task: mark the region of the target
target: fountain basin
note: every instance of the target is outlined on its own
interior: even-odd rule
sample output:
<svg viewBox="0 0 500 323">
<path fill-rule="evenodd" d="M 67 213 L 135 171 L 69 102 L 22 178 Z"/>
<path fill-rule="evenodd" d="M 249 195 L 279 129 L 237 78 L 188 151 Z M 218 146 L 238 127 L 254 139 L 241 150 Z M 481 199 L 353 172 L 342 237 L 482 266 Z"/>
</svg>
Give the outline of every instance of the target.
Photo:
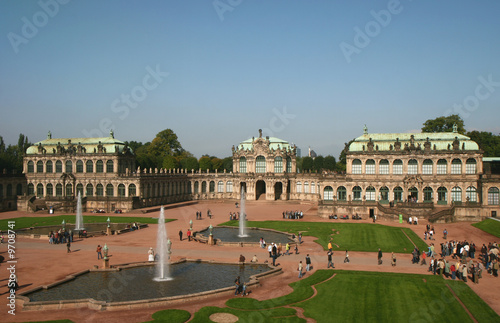
<svg viewBox="0 0 500 323">
<path fill-rule="evenodd" d="M 247 237 L 239 237 L 239 227 L 219 226 L 212 229 L 213 236 L 217 244 L 222 245 L 241 245 L 258 246 L 261 236 L 268 244 L 273 242 L 277 244 L 282 243 L 283 245 L 287 243 L 293 244 L 296 243 L 291 234 L 269 229 L 257 228 L 246 228 Z M 195 232 L 195 238 L 204 241 L 208 239 L 209 233 L 209 228 L 201 231 Z"/>
<path fill-rule="evenodd" d="M 234 292 L 234 279 L 238 276 L 247 283 L 248 287 L 257 285 L 260 278 L 282 272 L 280 268 L 272 268 L 263 264 L 246 264 L 246 265 L 200 261 L 183 260 L 171 264 L 171 269 L 173 280 L 161 282 L 153 282 L 154 272 L 154 266 L 149 263 L 132 264 L 109 270 L 88 270 L 69 276 L 65 279 L 50 285 L 39 287 L 22 293 L 17 297 L 23 302 L 23 310 L 42 310 L 85 307 L 98 310 L 116 310 L 165 305 L 205 298 L 218 294 L 225 293 L 229 295 Z"/>
</svg>

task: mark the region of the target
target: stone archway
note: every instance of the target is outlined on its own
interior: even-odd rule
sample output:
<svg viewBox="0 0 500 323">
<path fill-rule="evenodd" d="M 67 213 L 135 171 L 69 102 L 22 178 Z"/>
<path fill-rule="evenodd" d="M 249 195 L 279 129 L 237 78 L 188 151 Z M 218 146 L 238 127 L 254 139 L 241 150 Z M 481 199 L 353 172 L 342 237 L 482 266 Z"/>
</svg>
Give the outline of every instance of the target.
<svg viewBox="0 0 500 323">
<path fill-rule="evenodd" d="M 283 186 L 282 182 L 276 182 L 274 186 L 275 198 L 273 199 L 278 200 L 282 199 L 281 198 L 281 195 L 283 191 Z"/>
<path fill-rule="evenodd" d="M 255 197 L 256 195 L 256 200 L 262 199 L 265 200 L 266 198 L 266 183 L 262 180 L 258 180 L 256 183 L 256 188 L 255 193 L 256 191 Z"/>
</svg>

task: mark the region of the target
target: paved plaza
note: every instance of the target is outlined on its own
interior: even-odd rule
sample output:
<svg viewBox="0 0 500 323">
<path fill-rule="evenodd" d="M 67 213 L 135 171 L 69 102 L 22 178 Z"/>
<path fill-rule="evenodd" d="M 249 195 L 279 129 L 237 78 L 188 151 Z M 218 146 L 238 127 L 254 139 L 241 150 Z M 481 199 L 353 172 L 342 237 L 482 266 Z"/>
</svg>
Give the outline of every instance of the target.
<svg viewBox="0 0 500 323">
<path fill-rule="evenodd" d="M 16 243 L 17 264 L 16 268 L 21 292 L 62 279 L 69 274 L 103 265 L 102 260 L 97 260 L 96 245 L 108 245 L 111 265 L 134 262 L 147 261 L 149 247 L 156 248 L 156 237 L 157 225 L 153 224 L 144 229 L 116 236 L 101 236 L 84 239 L 77 239 L 72 245 L 72 253 L 66 253 L 66 244 L 50 245 L 47 238 L 37 239 L 18 237 Z M 257 247 L 245 247 L 211 246 L 187 240 L 185 234 L 191 219 L 195 231 L 228 221 L 230 212 L 237 211 L 233 202 L 219 202 L 212 203 L 204 202 L 165 210 L 165 218 L 177 220 L 167 224 L 168 234 L 172 241 L 172 261 L 183 259 L 219 260 L 226 262 L 237 262 L 241 253 L 249 261 L 255 254 L 261 263 L 269 259 L 267 250 Z M 156 307 L 119 311 L 105 311 L 99 312 L 87 309 L 24 312 L 18 307 L 15 316 L 7 315 L 7 292 L 6 283 L 9 274 L 6 263 L 1 263 L 0 268 L 1 294 L 0 308 L 6 313 L 0 314 L 0 322 L 18 322 L 63 319 L 70 319 L 76 322 L 141 322 L 151 320 L 151 315 L 156 311 L 168 308 L 184 309 L 194 313 L 202 307 L 209 305 L 224 307 L 224 302 L 232 296 L 218 296 L 202 301 L 193 301 L 168 307 Z M 313 266 L 312 272 L 318 269 L 327 269 L 327 255 L 321 246 L 313 242 L 313 237 L 304 236 L 302 244 L 299 248 L 299 254 L 279 257 L 276 261 L 283 270 L 282 274 L 261 280 L 260 287 L 251 289 L 251 297 L 259 299 L 269 299 L 284 295 L 292 291 L 288 284 L 297 280 L 297 265 L 300 260 L 304 262 L 306 254 L 310 254 Z M 290 203 L 272 203 L 260 201 L 247 202 L 246 207 L 249 221 L 278 220 L 282 221 L 341 222 L 350 222 L 353 220 L 326 220 L 317 216 L 315 208 L 308 204 Z M 377 265 L 377 254 L 365 252 L 350 252 L 350 263 L 343 264 L 344 252 L 337 251 L 334 255 L 335 269 L 340 269 L 427 274 L 427 266 L 415 265 L 411 263 L 411 254 L 397 254 L 397 267 L 391 267 L 389 253 L 384 254 L 385 261 L 381 266 Z M 477 247 L 499 239 L 465 223 L 434 224 L 437 233 L 435 243 L 437 247 L 442 241 L 441 233 L 445 227 L 449 231 L 448 239 L 473 241 Z M 488 274 L 484 274 L 478 285 L 468 281 L 468 285 L 500 315 L 499 278 L 494 278 Z M 281 213 L 287 210 L 302 210 L 305 217 L 301 220 L 283 220 Z M 0 219 L 35 215 L 21 212 L 0 212 Z M 141 217 L 158 217 L 159 212 L 145 213 L 138 211 L 136 213 L 122 214 L 126 216 L 136 216 L 139 223 Z M 422 237 L 426 222 L 422 221 L 410 228 Z M 394 221 L 381 219 L 378 223 L 386 225 L 408 227 L 406 223 L 400 224 Z M 0 254 L 6 258 L 7 248 L 5 243 L 0 248 Z M 203 220 L 196 220 L 196 211 L 202 211 Z M 206 215 L 208 208 L 215 215 L 209 220 Z M 179 241 L 178 230 L 184 231 L 184 239 Z M 103 214 L 103 221 L 110 217 L 115 214 Z M 372 220 L 362 220 L 355 223 L 364 222 L 368 223 Z M 134 293 L 125 288 L 124 292 Z M 233 277 L 228 277 L 232 284 Z"/>
</svg>

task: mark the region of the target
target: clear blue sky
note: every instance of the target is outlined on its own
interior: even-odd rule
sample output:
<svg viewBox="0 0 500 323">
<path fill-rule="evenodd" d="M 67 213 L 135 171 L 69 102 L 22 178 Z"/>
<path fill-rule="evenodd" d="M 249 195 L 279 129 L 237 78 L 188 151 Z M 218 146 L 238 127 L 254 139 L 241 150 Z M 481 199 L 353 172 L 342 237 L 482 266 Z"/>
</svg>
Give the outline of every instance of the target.
<svg viewBox="0 0 500 323">
<path fill-rule="evenodd" d="M 108 136 L 110 126 L 119 140 L 151 141 L 159 131 L 170 128 L 177 134 L 183 147 L 197 157 L 207 154 L 225 157 L 231 155 L 231 146 L 258 134 L 258 128 L 264 129 L 264 134 L 281 138 L 297 144 L 305 154 L 309 145 L 318 153 L 337 157 L 346 142 L 362 134 L 364 123 L 372 133 L 419 131 L 425 120 L 460 112 L 467 130 L 481 130 L 499 133 L 500 81 L 500 1 L 299 1 L 295 0 L 145 1 L 70 1 L 63 5 L 55 0 L 36 1 L 0 1 L 0 134 L 8 144 L 16 144 L 19 133 L 24 133 L 33 142 L 45 139 L 49 129 L 55 137 Z M 454 108 L 465 103 L 467 108 Z"/>
</svg>

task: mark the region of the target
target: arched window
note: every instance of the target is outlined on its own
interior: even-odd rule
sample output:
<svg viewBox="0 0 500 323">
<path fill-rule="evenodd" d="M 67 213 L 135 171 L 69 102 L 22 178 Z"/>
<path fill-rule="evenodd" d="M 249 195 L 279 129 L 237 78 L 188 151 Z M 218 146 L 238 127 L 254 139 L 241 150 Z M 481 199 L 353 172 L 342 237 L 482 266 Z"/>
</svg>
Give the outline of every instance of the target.
<svg viewBox="0 0 500 323">
<path fill-rule="evenodd" d="M 114 196 L 114 186 L 111 184 L 107 184 L 106 189 L 106 196 Z"/>
<path fill-rule="evenodd" d="M 81 196 L 85 196 L 82 194 L 84 193 L 83 190 L 83 184 L 80 183 L 76 185 L 76 195 L 77 197 L 79 192 Z"/>
<path fill-rule="evenodd" d="M 136 185 L 134 184 L 130 184 L 128 188 L 128 190 L 129 194 L 128 192 L 129 197 L 136 196 L 137 192 L 136 194 Z"/>
<path fill-rule="evenodd" d="M 219 193 L 223 193 L 224 191 L 224 185 L 223 181 L 219 181 L 217 185 L 217 192 Z"/>
<path fill-rule="evenodd" d="M 418 172 L 418 163 L 416 159 L 410 159 L 408 162 L 408 174 L 413 175 L 417 174 Z"/>
<path fill-rule="evenodd" d="M 12 197 L 13 193 L 13 189 L 12 184 L 8 183 L 10 184 L 7 184 L 6 192 L 6 196 L 8 197 Z"/>
<path fill-rule="evenodd" d="M 215 183 L 214 181 L 210 181 L 209 186 L 209 191 L 210 193 L 214 193 L 215 191 Z"/>
<path fill-rule="evenodd" d="M 73 164 L 71 160 L 67 160 L 65 163 L 65 172 L 67 173 L 71 173 L 74 171 L 72 170 Z"/>
<path fill-rule="evenodd" d="M 394 199 L 394 201 L 399 202 L 403 201 L 403 189 L 400 187 L 398 186 L 393 189 Z"/>
<path fill-rule="evenodd" d="M 56 184 L 56 196 L 58 197 L 62 197 L 63 195 L 63 188 L 62 184 L 58 183 L 60 184 Z"/>
<path fill-rule="evenodd" d="M 333 188 L 330 186 L 326 186 L 324 189 L 323 199 L 326 200 L 333 200 Z"/>
<path fill-rule="evenodd" d="M 466 174 L 476 174 L 477 170 L 477 164 L 476 159 L 472 158 L 468 158 L 466 162 Z"/>
<path fill-rule="evenodd" d="M 462 191 L 460 187 L 456 186 L 452 188 L 451 192 L 451 196 L 452 202 L 462 202 Z"/>
<path fill-rule="evenodd" d="M 62 173 L 62 162 L 59 160 L 57 160 L 55 166 L 56 164 L 56 173 Z"/>
<path fill-rule="evenodd" d="M 49 183 L 46 186 L 46 196 L 51 197 L 53 196 L 53 184 Z"/>
<path fill-rule="evenodd" d="M 206 193 L 207 191 L 207 184 L 204 180 L 202 183 L 202 186 L 201 193 Z"/>
<path fill-rule="evenodd" d="M 346 188 L 343 186 L 341 186 L 337 188 L 337 200 L 340 201 L 346 201 L 347 199 Z"/>
<path fill-rule="evenodd" d="M 376 197 L 375 198 L 376 192 L 376 191 L 374 187 L 370 186 L 366 189 L 366 200 L 369 201 L 375 201 Z"/>
<path fill-rule="evenodd" d="M 108 160 L 106 163 L 106 173 L 113 173 L 114 171 L 114 164 L 113 160 Z"/>
<path fill-rule="evenodd" d="M 29 162 L 28 160 L 27 167 L 27 172 L 30 173 L 34 173 L 34 162 L 30 160 Z"/>
<path fill-rule="evenodd" d="M 315 183 L 313 182 L 311 182 L 311 189 L 310 189 L 312 194 L 315 194 Z"/>
<path fill-rule="evenodd" d="M 433 163 L 431 159 L 425 159 L 423 163 L 423 174 L 426 175 L 432 175 L 433 173 Z"/>
<path fill-rule="evenodd" d="M 35 168 L 37 168 L 36 172 L 39 173 L 43 173 L 43 163 L 42 161 L 38 161 L 37 163 L 37 167 Z"/>
<path fill-rule="evenodd" d="M 496 187 L 492 187 L 488 189 L 488 205 L 499 205 L 499 196 L 500 190 Z"/>
<path fill-rule="evenodd" d="M 477 189 L 473 186 L 469 186 L 466 190 L 466 197 L 467 201 L 475 203 L 476 201 L 477 203 Z"/>
<path fill-rule="evenodd" d="M 233 192 L 233 185 L 232 181 L 228 181 L 227 183 L 226 181 L 226 192 L 230 193 Z"/>
<path fill-rule="evenodd" d="M 40 198 L 44 196 L 43 195 L 44 189 L 43 184 L 39 183 L 40 184 L 37 184 L 36 192 L 36 196 Z"/>
<path fill-rule="evenodd" d="M 386 159 L 382 159 L 379 163 L 379 173 L 382 175 L 388 175 L 389 173 L 389 161 Z"/>
<path fill-rule="evenodd" d="M 240 167 L 239 172 L 242 173 L 246 173 L 247 171 L 247 167 L 246 158 L 244 157 L 240 157 L 239 164 L 239 169 Z"/>
<path fill-rule="evenodd" d="M 385 186 L 380 188 L 380 199 L 381 201 L 388 202 L 389 200 L 389 189 Z"/>
<path fill-rule="evenodd" d="M 425 187 L 423 191 L 424 197 L 424 203 L 429 203 L 433 202 L 433 189 L 430 187 Z"/>
<path fill-rule="evenodd" d="M 72 197 L 73 195 L 73 185 L 71 183 L 67 183 L 66 186 L 66 197 Z"/>
<path fill-rule="evenodd" d="M 46 173 L 52 173 L 53 171 L 53 165 L 52 160 L 51 162 L 50 160 L 46 162 Z"/>
<path fill-rule="evenodd" d="M 302 193 L 302 184 L 301 182 L 297 182 L 296 185 L 297 194 L 298 193 Z"/>
<path fill-rule="evenodd" d="M 86 185 L 86 196 L 93 196 L 93 185 L 89 183 L 89 184 Z"/>
<path fill-rule="evenodd" d="M 118 196 L 121 197 L 125 197 L 125 185 L 123 184 L 119 184 L 118 187 Z"/>
<path fill-rule="evenodd" d="M 418 202 L 418 189 L 415 187 L 413 187 L 409 189 L 409 201 Z"/>
<path fill-rule="evenodd" d="M 23 193 L 23 185 L 21 184 L 17 184 L 16 189 L 16 195 L 22 195 Z"/>
<path fill-rule="evenodd" d="M 102 160 L 98 160 L 96 163 L 96 173 L 103 173 L 104 171 L 104 164 Z"/>
<path fill-rule="evenodd" d="M 96 189 L 96 196 L 99 196 L 100 197 L 104 196 L 104 188 L 102 184 L 97 184 Z"/>
<path fill-rule="evenodd" d="M 361 160 L 357 159 L 354 159 L 352 163 L 352 174 L 361 174 L 362 172 L 362 165 Z"/>
<path fill-rule="evenodd" d="M 291 173 L 292 171 L 292 161 L 290 157 L 287 157 L 286 162 L 286 171 L 287 173 Z"/>
<path fill-rule="evenodd" d="M 437 174 L 439 175 L 443 175 L 447 174 L 447 161 L 444 159 L 439 159 L 437 163 Z"/>
<path fill-rule="evenodd" d="M 396 175 L 402 175 L 403 173 L 403 164 L 402 160 L 398 159 L 395 159 L 393 163 L 393 174 Z"/>
<path fill-rule="evenodd" d="M 199 193 L 199 182 L 195 182 L 194 185 L 194 193 L 197 194 Z"/>
<path fill-rule="evenodd" d="M 457 158 L 452 160 L 451 169 L 451 174 L 461 174 L 462 172 L 462 163 L 460 159 Z"/>
<path fill-rule="evenodd" d="M 278 156 L 279 157 L 275 157 L 274 162 L 274 172 L 277 173 L 283 173 L 283 161 L 282 157 Z"/>
<path fill-rule="evenodd" d="M 94 165 L 92 160 L 87 160 L 86 163 L 86 172 L 89 173 L 93 173 L 93 167 Z"/>
<path fill-rule="evenodd" d="M 373 159 L 369 159 L 366 161 L 365 168 L 365 173 L 368 174 L 375 174 L 375 161 Z"/>
<path fill-rule="evenodd" d="M 266 160 L 264 156 L 257 156 L 256 159 L 256 173 L 265 173 L 266 171 Z"/>
<path fill-rule="evenodd" d="M 27 192 L 29 196 L 32 195 L 34 195 L 35 191 L 34 190 L 34 185 L 33 183 L 29 183 L 27 187 L 28 188 L 28 192 Z"/>
<path fill-rule="evenodd" d="M 4 185 L 0 184 L 0 201 L 3 197 L 3 186 Z"/>
<path fill-rule="evenodd" d="M 353 201 L 360 201 L 361 199 L 362 190 L 361 187 L 357 186 L 355 186 L 352 191 L 353 193 Z"/>
<path fill-rule="evenodd" d="M 84 167 L 83 161 L 81 160 L 77 160 L 76 165 L 76 173 L 83 173 Z"/>
<path fill-rule="evenodd" d="M 309 184 L 308 182 L 304 182 L 304 193 L 307 193 L 305 194 L 309 193 Z"/>
</svg>

